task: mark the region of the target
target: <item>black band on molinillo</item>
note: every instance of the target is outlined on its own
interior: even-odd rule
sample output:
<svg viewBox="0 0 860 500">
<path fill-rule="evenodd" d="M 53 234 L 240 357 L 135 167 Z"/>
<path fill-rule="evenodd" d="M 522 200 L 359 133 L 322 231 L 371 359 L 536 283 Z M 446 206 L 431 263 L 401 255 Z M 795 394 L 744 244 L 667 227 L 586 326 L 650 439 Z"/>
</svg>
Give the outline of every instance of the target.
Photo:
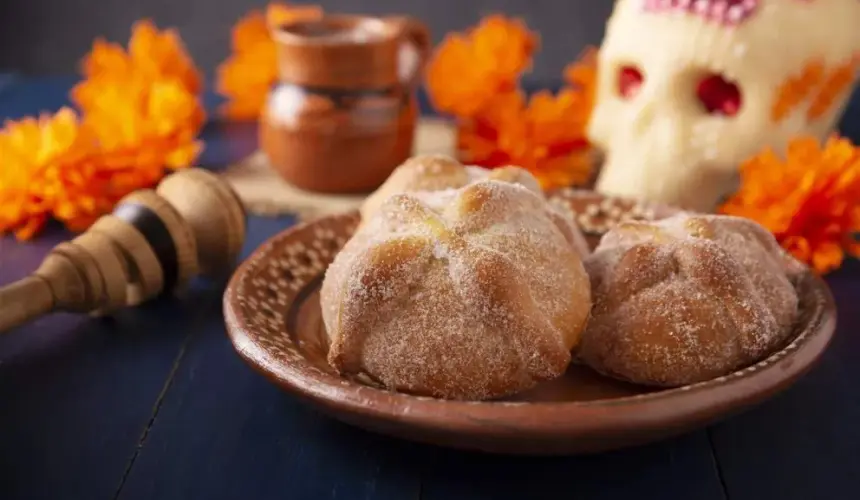
<svg viewBox="0 0 860 500">
<path fill-rule="evenodd" d="M 113 211 L 113 215 L 133 225 L 145 238 L 153 250 L 161 265 L 163 274 L 163 292 L 169 292 L 175 286 L 178 279 L 179 268 L 176 244 L 167 227 L 158 215 L 151 209 L 144 205 L 136 203 L 123 203 Z"/>
</svg>

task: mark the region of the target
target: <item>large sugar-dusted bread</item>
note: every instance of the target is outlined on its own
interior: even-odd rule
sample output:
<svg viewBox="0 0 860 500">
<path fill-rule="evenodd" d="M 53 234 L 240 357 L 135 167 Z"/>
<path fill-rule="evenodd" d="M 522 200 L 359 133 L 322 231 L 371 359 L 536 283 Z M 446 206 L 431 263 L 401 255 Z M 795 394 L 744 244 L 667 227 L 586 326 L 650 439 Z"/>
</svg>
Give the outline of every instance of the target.
<svg viewBox="0 0 860 500">
<path fill-rule="evenodd" d="M 577 344 L 591 307 L 589 281 L 579 256 L 548 211 L 544 196 L 518 184 L 485 179 L 457 189 L 394 195 L 388 198 L 351 238 L 326 272 L 321 293 L 322 314 L 331 343 L 329 361 L 341 374 L 369 376 L 389 389 L 434 397 L 477 400 L 501 397 L 532 387 L 539 382 L 562 375 L 570 363 L 570 350 Z"/>
</svg>

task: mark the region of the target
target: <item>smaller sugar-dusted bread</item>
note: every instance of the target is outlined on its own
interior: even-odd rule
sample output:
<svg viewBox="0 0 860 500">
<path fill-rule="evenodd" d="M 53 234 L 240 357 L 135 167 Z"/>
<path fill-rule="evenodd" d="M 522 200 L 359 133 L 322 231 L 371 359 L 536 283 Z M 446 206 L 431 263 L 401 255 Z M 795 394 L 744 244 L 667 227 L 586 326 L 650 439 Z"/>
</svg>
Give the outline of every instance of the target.
<svg viewBox="0 0 860 500">
<path fill-rule="evenodd" d="M 446 155 L 420 155 L 411 158 L 395 169 L 386 181 L 364 201 L 360 209 L 363 224 L 370 219 L 390 197 L 397 194 L 423 192 L 435 192 L 461 188 L 466 185 L 481 180 L 495 180 L 522 185 L 543 199 L 544 194 L 537 179 L 525 169 L 513 165 L 492 169 L 487 169 L 475 166 L 466 166 Z M 575 222 L 552 205 L 547 204 L 546 209 L 555 222 L 559 229 L 582 256 L 589 254 L 587 242 Z"/>
<path fill-rule="evenodd" d="M 484 400 L 513 394 L 565 373 L 591 308 L 589 280 L 580 258 L 549 215 L 543 197 L 521 185 L 485 179 L 458 189 L 395 195 L 389 198 L 346 244 L 326 272 L 321 291 L 322 316 L 331 342 L 328 362 L 344 375 L 366 375 L 392 390 L 450 399 Z"/>
<path fill-rule="evenodd" d="M 789 277 L 798 270 L 798 264 L 784 253 L 770 233 L 750 220 L 728 216 L 679 214 L 658 222 L 625 222 L 606 233 L 595 251 L 585 262 L 591 279 L 594 305 L 588 327 L 578 348 L 577 357 L 586 364 L 606 375 L 640 384 L 656 386 L 679 386 L 707 380 L 730 373 L 766 357 L 786 341 L 797 313 L 798 297 Z"/>
</svg>

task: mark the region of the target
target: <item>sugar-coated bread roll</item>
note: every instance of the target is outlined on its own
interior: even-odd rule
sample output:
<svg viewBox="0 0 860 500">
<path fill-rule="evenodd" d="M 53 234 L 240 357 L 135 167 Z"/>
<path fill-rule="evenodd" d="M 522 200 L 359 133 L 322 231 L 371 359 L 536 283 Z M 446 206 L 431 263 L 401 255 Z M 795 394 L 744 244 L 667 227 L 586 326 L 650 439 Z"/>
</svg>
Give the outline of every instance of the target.
<svg viewBox="0 0 860 500">
<path fill-rule="evenodd" d="M 434 192 L 460 188 L 468 184 L 481 180 L 497 180 L 521 185 L 543 198 L 544 194 L 537 179 L 525 169 L 515 166 L 507 166 L 491 169 L 474 166 L 466 166 L 446 155 L 422 155 L 411 158 L 395 169 L 386 181 L 364 201 L 360 209 L 363 224 L 370 219 L 390 197 L 396 194 L 423 192 Z M 547 204 L 546 209 L 565 236 L 583 257 L 589 253 L 589 247 L 580 229 L 572 219 L 562 214 L 554 206 Z"/>
<path fill-rule="evenodd" d="M 360 209 L 363 221 L 369 220 L 392 195 L 409 192 L 420 191 L 438 191 L 461 187 L 467 184 L 472 180 L 463 165 L 451 158 L 443 155 L 423 155 L 411 158 L 396 168 L 384 183 L 366 198 Z"/>
<path fill-rule="evenodd" d="M 366 375 L 391 390 L 450 399 L 483 400 L 510 395 L 563 374 L 570 363 L 570 350 L 577 344 L 591 308 L 590 287 L 583 263 L 548 211 L 543 196 L 521 185 L 485 179 L 453 190 L 392 195 L 351 238 L 327 270 L 320 293 L 323 318 L 331 343 L 328 362 L 343 375 Z"/>
<path fill-rule="evenodd" d="M 586 364 L 606 375 L 640 384 L 659 386 L 679 386 L 707 380 L 730 373 L 766 357 L 787 340 L 797 313 L 798 297 L 790 278 L 800 265 L 784 253 L 770 233 L 751 220 L 729 216 L 679 214 L 657 222 L 625 222 L 605 234 L 596 250 L 585 262 L 591 278 L 594 306 L 588 327 L 578 348 L 577 357 Z"/>
</svg>

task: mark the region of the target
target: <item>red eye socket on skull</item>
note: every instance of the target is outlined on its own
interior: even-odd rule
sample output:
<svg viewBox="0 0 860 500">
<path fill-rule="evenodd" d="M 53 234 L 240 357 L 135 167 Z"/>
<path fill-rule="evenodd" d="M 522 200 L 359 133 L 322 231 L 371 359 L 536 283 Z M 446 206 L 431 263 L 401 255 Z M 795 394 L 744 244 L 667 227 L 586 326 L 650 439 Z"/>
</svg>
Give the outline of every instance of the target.
<svg viewBox="0 0 860 500">
<path fill-rule="evenodd" d="M 631 99 L 638 93 L 644 81 L 644 77 L 639 69 L 633 66 L 625 66 L 620 69 L 618 77 L 618 92 L 623 99 Z"/>
<path fill-rule="evenodd" d="M 708 113 L 727 116 L 734 116 L 739 112 L 742 102 L 742 98 L 740 88 L 734 83 L 727 80 L 721 75 L 713 74 L 706 77 L 699 82 L 697 89 L 697 95 L 700 102 Z"/>
</svg>

